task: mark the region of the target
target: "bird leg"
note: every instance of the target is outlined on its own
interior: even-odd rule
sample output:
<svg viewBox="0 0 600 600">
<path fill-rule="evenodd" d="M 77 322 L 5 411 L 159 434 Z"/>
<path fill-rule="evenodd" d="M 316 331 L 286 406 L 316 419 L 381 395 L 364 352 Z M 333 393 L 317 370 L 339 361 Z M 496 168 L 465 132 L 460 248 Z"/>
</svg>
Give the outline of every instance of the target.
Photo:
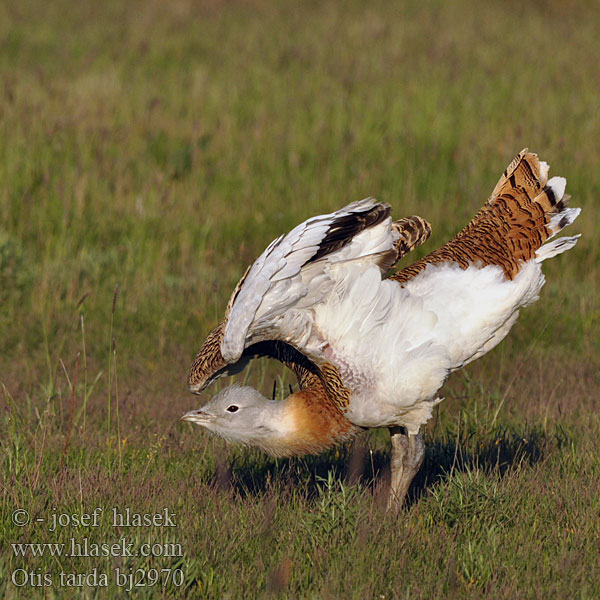
<svg viewBox="0 0 600 600">
<path fill-rule="evenodd" d="M 401 427 L 390 427 L 391 443 L 392 448 L 391 459 L 391 485 L 386 509 L 397 512 L 402 505 L 412 481 L 423 461 L 425 450 L 423 438 L 421 433 L 410 435 Z"/>
</svg>

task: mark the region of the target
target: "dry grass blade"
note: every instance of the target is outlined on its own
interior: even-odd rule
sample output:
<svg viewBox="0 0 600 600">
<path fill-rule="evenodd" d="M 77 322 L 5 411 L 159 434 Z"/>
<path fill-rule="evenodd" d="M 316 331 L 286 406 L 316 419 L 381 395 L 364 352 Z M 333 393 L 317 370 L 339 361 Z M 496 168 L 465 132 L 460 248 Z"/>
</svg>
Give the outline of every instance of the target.
<svg viewBox="0 0 600 600">
<path fill-rule="evenodd" d="M 80 353 L 77 353 L 73 378 L 72 383 L 69 379 L 67 370 L 61 358 L 60 362 L 71 389 L 71 402 L 70 406 L 68 427 L 64 445 L 59 463 L 59 470 L 61 470 L 63 466 L 66 453 L 70 439 L 72 429 L 75 406 L 75 397 Z"/>
</svg>

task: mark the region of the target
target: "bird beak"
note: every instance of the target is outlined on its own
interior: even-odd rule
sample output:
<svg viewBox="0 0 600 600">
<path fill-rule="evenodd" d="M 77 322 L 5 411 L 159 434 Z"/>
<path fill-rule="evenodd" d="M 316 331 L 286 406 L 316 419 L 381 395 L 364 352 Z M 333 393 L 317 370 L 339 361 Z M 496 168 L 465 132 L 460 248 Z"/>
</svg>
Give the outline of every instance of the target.
<svg viewBox="0 0 600 600">
<path fill-rule="evenodd" d="M 214 416 L 209 414 L 205 412 L 201 409 L 196 409 L 198 410 L 193 410 L 186 413 L 179 419 L 182 421 L 186 421 L 195 423 L 199 425 L 204 426 L 208 425 L 214 421 Z"/>
</svg>

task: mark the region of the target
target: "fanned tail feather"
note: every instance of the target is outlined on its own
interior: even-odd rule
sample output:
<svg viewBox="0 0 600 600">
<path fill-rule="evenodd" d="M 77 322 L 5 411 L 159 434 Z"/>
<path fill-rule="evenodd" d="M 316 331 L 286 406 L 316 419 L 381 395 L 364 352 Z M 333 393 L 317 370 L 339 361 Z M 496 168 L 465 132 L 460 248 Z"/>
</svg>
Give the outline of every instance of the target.
<svg viewBox="0 0 600 600">
<path fill-rule="evenodd" d="M 544 245 L 547 241 L 575 220 L 581 210 L 577 208 L 567 208 L 570 197 L 565 195 L 566 179 L 560 176 L 548 179 L 549 165 L 538 159 L 537 155 L 524 149 L 511 162 L 500 178 L 487 202 L 470 223 L 449 242 L 427 256 L 397 273 L 391 277 L 402 283 L 414 277 L 429 264 L 456 263 L 464 270 L 473 265 L 485 266 L 496 265 L 502 269 L 507 279 L 512 280 L 527 262 L 533 259 L 540 261 L 565 251 L 576 243 L 576 237 Z"/>
<path fill-rule="evenodd" d="M 563 229 L 574 222 L 581 212 L 581 208 L 566 208 L 572 196 L 565 194 L 567 180 L 563 177 L 556 176 L 548 180 L 543 189 L 534 199 L 544 210 L 550 221 L 546 225 L 547 240 L 552 238 Z M 540 262 L 558 255 L 574 247 L 580 235 L 564 237 L 543 244 L 535 251 L 535 261 Z"/>
<path fill-rule="evenodd" d="M 489 202 L 493 203 L 501 196 L 517 200 L 523 209 L 527 209 L 527 200 L 531 200 L 541 208 L 546 216 L 545 231 L 546 239 L 550 239 L 565 227 L 569 225 L 576 219 L 580 212 L 580 208 L 567 208 L 571 196 L 565 194 L 567 181 L 565 177 L 555 176 L 548 180 L 549 165 L 545 162 L 539 160 L 536 154 L 528 153 L 527 149 L 523 149 L 509 165 L 500 179 L 491 196 Z"/>
<path fill-rule="evenodd" d="M 558 255 L 574 247 L 578 240 L 581 234 L 569 237 L 562 237 L 541 246 L 536 252 L 536 263 Z"/>
</svg>

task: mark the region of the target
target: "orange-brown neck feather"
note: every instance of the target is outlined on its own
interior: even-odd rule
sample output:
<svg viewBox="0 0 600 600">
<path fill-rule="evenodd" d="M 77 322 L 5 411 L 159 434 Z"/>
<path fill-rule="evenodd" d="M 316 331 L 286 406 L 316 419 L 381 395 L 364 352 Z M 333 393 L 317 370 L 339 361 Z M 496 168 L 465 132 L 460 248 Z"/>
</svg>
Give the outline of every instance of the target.
<svg viewBox="0 0 600 600">
<path fill-rule="evenodd" d="M 351 439 L 358 430 L 345 417 L 342 413 L 330 400 L 322 388 L 306 388 L 289 396 L 284 402 L 279 434 L 271 436 L 261 444 L 264 450 L 276 456 L 287 456 L 319 453 L 337 444 Z"/>
</svg>

